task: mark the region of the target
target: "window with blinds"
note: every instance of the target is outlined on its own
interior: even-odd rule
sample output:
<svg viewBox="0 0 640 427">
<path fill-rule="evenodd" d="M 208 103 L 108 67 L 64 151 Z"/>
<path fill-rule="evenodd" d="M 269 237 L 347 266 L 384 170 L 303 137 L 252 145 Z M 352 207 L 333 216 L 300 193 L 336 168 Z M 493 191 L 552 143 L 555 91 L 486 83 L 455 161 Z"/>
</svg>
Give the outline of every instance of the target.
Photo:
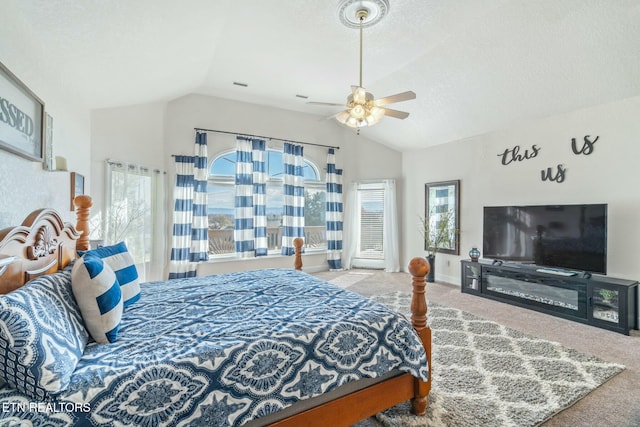
<svg viewBox="0 0 640 427">
<path fill-rule="evenodd" d="M 361 184 L 358 189 L 359 235 L 357 253 L 357 258 L 372 259 L 384 259 L 383 242 L 384 220 L 384 190 L 380 184 Z"/>
</svg>

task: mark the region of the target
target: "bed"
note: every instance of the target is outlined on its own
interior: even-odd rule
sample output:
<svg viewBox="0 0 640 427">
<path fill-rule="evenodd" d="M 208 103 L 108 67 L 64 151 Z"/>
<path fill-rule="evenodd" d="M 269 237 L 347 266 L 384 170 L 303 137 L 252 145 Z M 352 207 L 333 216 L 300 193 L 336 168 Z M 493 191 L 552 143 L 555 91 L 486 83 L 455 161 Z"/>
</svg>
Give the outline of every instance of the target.
<svg viewBox="0 0 640 427">
<path fill-rule="evenodd" d="M 0 331 L 0 424 L 19 425 L 27 421 L 35 425 L 196 425 L 347 426 L 411 398 L 414 414 L 424 415 L 430 389 L 431 333 L 426 321 L 425 277 L 429 268 L 424 258 L 414 258 L 408 266 L 413 277 L 412 317 L 410 321 L 381 305 L 300 271 L 302 265 L 299 240 L 293 269 L 271 269 L 140 284 L 140 299 L 123 310 L 116 342 L 101 345 L 91 339 L 71 291 L 71 268 L 83 260 L 77 253 L 88 249 L 88 221 L 91 198 L 79 195 L 76 199 L 77 225 L 65 224 L 58 213 L 47 208 L 33 212 L 21 226 L 0 230 L 0 294 Z"/>
</svg>

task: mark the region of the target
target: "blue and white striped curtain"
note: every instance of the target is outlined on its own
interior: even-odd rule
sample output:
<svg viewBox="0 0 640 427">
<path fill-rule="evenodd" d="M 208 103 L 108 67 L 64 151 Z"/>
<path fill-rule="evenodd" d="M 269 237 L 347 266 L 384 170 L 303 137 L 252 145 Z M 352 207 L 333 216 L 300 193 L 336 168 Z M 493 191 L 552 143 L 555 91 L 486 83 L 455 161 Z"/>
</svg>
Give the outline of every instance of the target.
<svg viewBox="0 0 640 427">
<path fill-rule="evenodd" d="M 266 196 L 266 171 L 265 162 L 266 144 L 264 140 L 254 139 L 238 136 L 236 140 L 235 206 L 235 222 L 234 237 L 237 256 L 244 258 L 267 255 L 268 250 L 267 243 Z"/>
<path fill-rule="evenodd" d="M 265 160 L 266 152 L 266 144 L 264 140 L 256 139 L 252 139 L 252 146 L 253 168 L 253 196 L 254 220 L 255 256 L 264 256 L 268 253 L 267 230 L 267 219 L 266 212 L 267 196 L 266 187 L 267 177 Z"/>
<path fill-rule="evenodd" d="M 174 202 L 172 244 L 169 271 L 169 279 L 192 277 L 196 276 L 197 262 L 208 260 L 208 228 L 207 205 L 207 134 L 198 132 L 195 138 L 195 156 L 175 156 L 176 176 L 176 185 L 174 189 Z"/>
<path fill-rule="evenodd" d="M 242 258 L 253 257 L 255 249 L 254 242 L 254 235 L 253 180 L 253 172 L 252 145 L 249 139 L 238 137 L 236 140 L 236 159 L 235 182 L 235 210 L 234 233 L 235 246 L 237 255 Z"/>
<path fill-rule="evenodd" d="M 341 262 L 343 233 L 343 205 L 342 196 L 343 192 L 342 187 L 342 169 L 337 169 L 335 163 L 335 150 L 331 147 L 328 151 L 326 179 L 326 229 L 327 251 L 327 259 L 330 270 L 342 270 Z"/>
<path fill-rule="evenodd" d="M 283 190 L 284 200 L 283 204 L 282 249 L 282 255 L 294 255 L 293 241 L 296 237 L 300 237 L 304 238 L 304 181 L 303 168 L 304 164 L 303 157 L 303 146 L 285 143 L 283 159 L 284 161 L 284 183 Z"/>
</svg>

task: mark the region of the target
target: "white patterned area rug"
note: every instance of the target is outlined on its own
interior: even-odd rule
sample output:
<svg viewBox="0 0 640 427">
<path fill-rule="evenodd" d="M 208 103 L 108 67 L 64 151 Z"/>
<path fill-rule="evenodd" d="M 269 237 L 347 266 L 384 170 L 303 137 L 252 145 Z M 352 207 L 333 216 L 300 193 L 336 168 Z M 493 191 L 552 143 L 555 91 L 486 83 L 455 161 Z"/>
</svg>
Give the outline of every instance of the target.
<svg viewBox="0 0 640 427">
<path fill-rule="evenodd" d="M 457 309 L 429 303 L 428 312 L 429 324 L 433 332 L 432 347 L 433 382 L 426 417 L 417 417 L 409 414 L 409 403 L 404 403 L 375 416 L 385 426 L 501 427 L 512 426 L 523 427 L 539 425 L 560 411 L 570 406 L 624 369 L 622 365 L 606 362 L 596 357 L 565 347 L 558 343 L 536 338 Z M 410 317 L 410 294 L 396 292 L 372 298 Z"/>
</svg>

